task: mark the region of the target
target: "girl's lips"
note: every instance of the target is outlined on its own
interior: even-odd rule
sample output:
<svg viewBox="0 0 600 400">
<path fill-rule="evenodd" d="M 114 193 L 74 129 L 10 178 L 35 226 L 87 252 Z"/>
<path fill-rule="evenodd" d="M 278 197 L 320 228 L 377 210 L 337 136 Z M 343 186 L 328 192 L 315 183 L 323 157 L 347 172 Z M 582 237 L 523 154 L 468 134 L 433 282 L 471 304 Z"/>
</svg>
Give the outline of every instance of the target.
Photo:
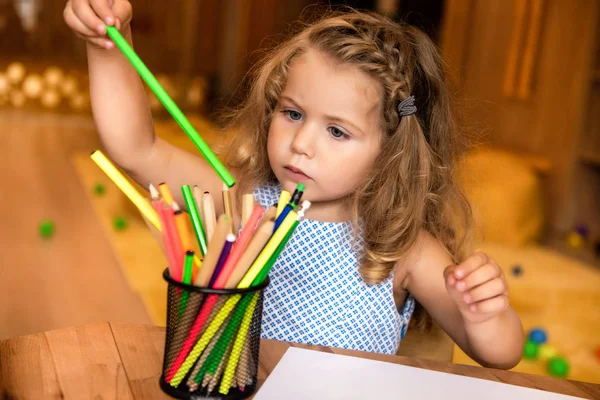
<svg viewBox="0 0 600 400">
<path fill-rule="evenodd" d="M 287 164 L 284 168 L 294 179 L 301 180 L 308 180 L 312 179 L 301 170 L 292 166 L 288 165 Z"/>
</svg>

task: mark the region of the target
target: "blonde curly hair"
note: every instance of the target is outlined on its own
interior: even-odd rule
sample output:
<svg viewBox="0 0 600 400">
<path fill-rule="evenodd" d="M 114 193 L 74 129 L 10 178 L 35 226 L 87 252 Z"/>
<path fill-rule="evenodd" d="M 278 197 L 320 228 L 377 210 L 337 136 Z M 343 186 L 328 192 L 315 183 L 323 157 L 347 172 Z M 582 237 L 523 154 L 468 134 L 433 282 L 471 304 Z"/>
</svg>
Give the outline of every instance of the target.
<svg viewBox="0 0 600 400">
<path fill-rule="evenodd" d="M 380 83 L 382 90 L 380 123 L 383 134 L 381 152 L 367 179 L 357 188 L 349 202 L 356 226 L 361 220 L 365 250 L 360 267 L 361 276 L 368 283 L 378 283 L 387 278 L 397 262 L 403 258 L 417 239 L 419 233 L 423 228 L 440 241 L 458 262 L 468 253 L 472 232 L 472 214 L 469 204 L 453 179 L 459 141 L 449 93 L 445 80 L 443 62 L 437 48 L 427 35 L 414 27 L 394 22 L 381 15 L 350 10 L 330 13 L 315 22 L 303 25 L 301 31 L 272 50 L 249 74 L 249 90 L 242 104 L 230 114 L 229 129 L 235 132 L 224 155 L 226 163 L 240 172 L 241 193 L 252 189 L 255 185 L 275 180 L 267 155 L 267 132 L 293 60 L 310 49 L 315 49 L 343 63 L 347 63 L 365 72 Z M 398 104 L 411 95 L 416 96 L 417 114 L 400 117 Z M 412 320 L 421 328 L 429 327 L 430 319 L 420 306 Z"/>
</svg>

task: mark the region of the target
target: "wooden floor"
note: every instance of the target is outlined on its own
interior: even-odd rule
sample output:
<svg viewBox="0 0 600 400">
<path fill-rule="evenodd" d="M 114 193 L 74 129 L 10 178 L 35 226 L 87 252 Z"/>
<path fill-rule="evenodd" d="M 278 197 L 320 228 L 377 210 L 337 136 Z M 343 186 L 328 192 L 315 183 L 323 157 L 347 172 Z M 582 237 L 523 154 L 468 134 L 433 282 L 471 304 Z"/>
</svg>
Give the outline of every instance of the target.
<svg viewBox="0 0 600 400">
<path fill-rule="evenodd" d="M 87 323 L 107 320 L 138 323 L 152 323 L 140 299 L 129 289 L 113 252 L 70 162 L 70 155 L 79 152 L 90 152 L 99 145 L 91 119 L 79 117 L 4 110 L 0 110 L 0 180 L 2 184 L 0 191 L 0 244 L 2 250 L 0 286 L 0 339 Z M 45 218 L 52 219 L 56 225 L 56 232 L 52 240 L 42 240 L 38 234 L 38 223 Z"/>
</svg>

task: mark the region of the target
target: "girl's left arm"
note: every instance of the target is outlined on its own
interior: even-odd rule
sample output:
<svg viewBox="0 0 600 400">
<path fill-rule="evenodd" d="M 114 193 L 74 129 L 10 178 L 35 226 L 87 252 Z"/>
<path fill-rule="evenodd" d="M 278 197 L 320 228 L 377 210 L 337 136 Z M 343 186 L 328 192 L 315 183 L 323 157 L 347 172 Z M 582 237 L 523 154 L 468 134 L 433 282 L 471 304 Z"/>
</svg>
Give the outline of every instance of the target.
<svg viewBox="0 0 600 400">
<path fill-rule="evenodd" d="M 514 367 L 521 358 L 524 341 L 523 329 L 519 318 L 509 304 L 507 283 L 502 270 L 492 258 L 483 253 L 476 253 L 458 265 L 454 265 L 451 257 L 443 246 L 434 237 L 423 231 L 408 257 L 396 267 L 403 271 L 403 285 L 466 353 L 483 366 L 507 369 Z"/>
</svg>

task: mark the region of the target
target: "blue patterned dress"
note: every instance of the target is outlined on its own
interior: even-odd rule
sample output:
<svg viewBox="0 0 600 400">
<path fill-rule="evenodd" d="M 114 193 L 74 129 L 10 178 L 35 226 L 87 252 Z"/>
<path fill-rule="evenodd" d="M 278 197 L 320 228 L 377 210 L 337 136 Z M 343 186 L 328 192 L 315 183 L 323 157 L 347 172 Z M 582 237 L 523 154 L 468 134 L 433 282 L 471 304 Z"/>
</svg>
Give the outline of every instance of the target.
<svg viewBox="0 0 600 400">
<path fill-rule="evenodd" d="M 396 353 L 407 328 L 415 306 L 413 296 L 408 296 L 399 311 L 396 307 L 393 295 L 393 276 L 376 285 L 368 285 L 361 279 L 358 268 L 362 245 L 360 235 L 352 249 L 352 222 L 328 223 L 305 219 L 298 227 L 270 273 L 271 282 L 265 293 L 261 336 L 267 339 L 319 345 L 388 354 Z M 279 184 L 268 184 L 256 188 L 254 193 L 259 204 L 269 208 L 278 201 L 281 188 Z"/>
</svg>

